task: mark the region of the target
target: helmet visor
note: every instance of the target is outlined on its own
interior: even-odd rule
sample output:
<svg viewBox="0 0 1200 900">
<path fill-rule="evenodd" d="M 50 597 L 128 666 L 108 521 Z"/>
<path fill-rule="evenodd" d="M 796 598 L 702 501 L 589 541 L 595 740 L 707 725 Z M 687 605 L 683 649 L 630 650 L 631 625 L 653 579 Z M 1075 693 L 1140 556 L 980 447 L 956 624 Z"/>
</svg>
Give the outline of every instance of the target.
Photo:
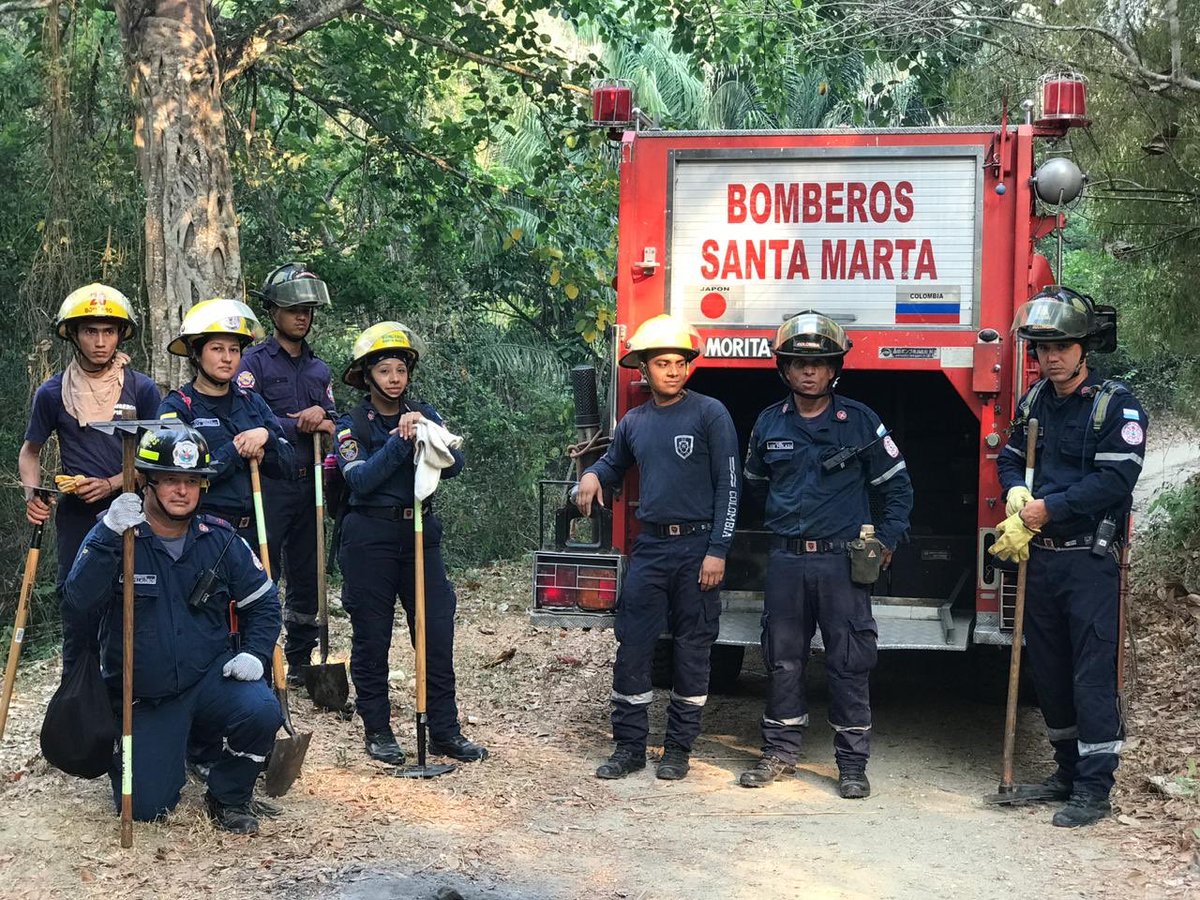
<svg viewBox="0 0 1200 900">
<path fill-rule="evenodd" d="M 281 307 L 307 306 L 312 307 L 329 305 L 331 302 L 325 282 L 315 277 L 302 277 L 271 286 L 266 292 L 266 298 L 269 302 Z"/>
<path fill-rule="evenodd" d="M 1050 340 L 1067 338 L 1080 339 L 1086 337 L 1089 331 L 1089 321 L 1086 313 L 1070 304 L 1047 298 L 1036 298 L 1021 305 L 1014 319 L 1013 329 L 1027 340 Z"/>
<path fill-rule="evenodd" d="M 849 349 L 845 330 L 830 318 L 817 313 L 801 313 L 787 320 L 780 328 L 777 335 L 775 348 L 777 352 L 789 355 L 837 355 L 845 353 Z"/>
</svg>

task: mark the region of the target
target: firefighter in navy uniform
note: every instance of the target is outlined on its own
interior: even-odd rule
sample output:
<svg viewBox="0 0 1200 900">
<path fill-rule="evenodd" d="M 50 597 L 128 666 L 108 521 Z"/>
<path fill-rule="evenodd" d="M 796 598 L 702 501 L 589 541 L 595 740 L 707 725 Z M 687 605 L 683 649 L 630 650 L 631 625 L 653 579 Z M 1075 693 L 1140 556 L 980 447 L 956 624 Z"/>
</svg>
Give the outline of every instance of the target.
<svg viewBox="0 0 1200 900">
<path fill-rule="evenodd" d="M 159 818 L 177 806 L 185 779 L 185 754 L 190 733 L 218 748 L 204 796 L 208 813 L 221 830 L 255 833 L 259 825 L 251 803 L 252 788 L 282 723 L 281 707 L 264 679 L 281 623 L 276 588 L 249 546 L 222 520 L 196 514 L 206 479 L 215 473 L 205 441 L 195 429 L 184 427 L 143 434 L 134 461 L 144 481 L 139 493 L 121 493 L 87 537 L 65 584 L 64 629 L 92 631 L 88 623 L 101 616 L 101 668 L 115 704 L 119 704 L 122 680 L 122 535 L 127 528 L 135 528 L 135 598 L 133 694 L 133 817 L 141 821 Z M 120 807 L 121 771 L 112 771 L 113 795 Z M 208 571 L 216 574 L 207 593 L 196 589 Z M 236 630 L 231 628 L 230 608 L 236 610 Z"/>
<path fill-rule="evenodd" d="M 137 324 L 130 302 L 119 290 L 94 282 L 70 293 L 61 304 L 54 326 L 59 337 L 72 343 L 75 353 L 66 368 L 37 388 L 25 438 L 18 455 L 18 469 L 26 492 L 28 521 L 36 526 L 48 521 L 52 509 L 31 488 L 41 483 L 40 452 L 52 433 L 57 433 L 62 471 L 82 479 L 73 493 L 61 494 L 55 512 L 58 570 L 56 585 L 61 599 L 63 586 L 82 542 L 101 514 L 121 491 L 121 435 L 106 434 L 84 427 L 88 421 L 154 418 L 161 398 L 152 378 L 128 366 L 129 359 L 118 347 L 136 334 Z M 80 647 L 64 642 L 64 670 L 68 670 Z"/>
<path fill-rule="evenodd" d="M 1115 344 L 1115 323 L 1098 317 L 1092 299 L 1065 288 L 1052 285 L 1020 307 L 1013 328 L 1033 349 L 1043 374 L 1019 403 L 1017 421 L 997 464 L 1008 516 L 991 551 L 1004 560 L 1028 560 L 1024 635 L 1034 683 L 1058 769 L 1040 786 L 1021 786 L 1048 800 L 1067 801 L 1051 820 L 1058 827 L 1088 825 L 1111 813 L 1110 795 L 1124 734 L 1117 692 L 1117 645 L 1119 629 L 1119 548 L 1132 502 L 1132 491 L 1142 469 L 1148 417 L 1126 386 L 1101 379 L 1087 370 L 1087 351 Z M 1026 425 L 1030 418 L 1038 419 L 1039 431 L 1032 494 L 1025 486 Z"/>
<path fill-rule="evenodd" d="M 687 323 L 664 314 L 645 321 L 633 335 L 620 365 L 640 369 L 650 388 L 651 400 L 627 412 L 618 425 L 607 453 L 583 474 L 575 500 L 582 514 L 590 515 L 593 502 L 603 503 L 602 487 L 618 488 L 627 470 L 636 464 L 640 474 L 640 494 L 637 515 L 641 525 L 617 609 L 615 632 L 618 643 L 611 698 L 614 753 L 595 771 L 598 778 L 617 779 L 645 767 L 653 651 L 659 636 L 669 631 L 674 642 L 673 686 L 668 707 L 663 754 L 656 777 L 672 781 L 686 777 L 693 745 L 700 732 L 702 711 L 707 699 L 711 648 L 719 633 L 720 595 L 726 556 L 734 534 L 738 504 L 738 451 L 735 427 L 727 410 L 716 400 L 685 389 L 690 364 L 699 354 L 699 334 Z"/>
<path fill-rule="evenodd" d="M 287 580 L 283 619 L 286 630 L 285 652 L 290 687 L 303 685 L 301 671 L 317 642 L 317 580 L 315 500 L 314 478 L 321 477 L 322 471 L 314 466 L 313 442 L 323 433 L 332 435 L 336 415 L 329 366 L 314 354 L 306 339 L 312 327 L 316 309 L 330 304 L 327 285 L 300 263 L 291 262 L 270 271 L 259 294 L 274 324 L 274 333 L 268 340 L 245 349 L 235 382 L 238 387 L 260 393 L 270 407 L 295 451 L 294 469 L 282 478 L 263 476 L 263 497 L 272 574 Z"/>
<path fill-rule="evenodd" d="M 197 303 L 185 314 L 179 335 L 168 344 L 168 353 L 187 358 L 195 373 L 193 380 L 168 393 L 159 407 L 159 418 L 182 421 L 203 434 L 212 454 L 214 474 L 201 502 L 201 511 L 229 521 L 247 542 L 258 545 L 248 460 L 258 460 L 264 475 L 285 478 L 293 471 L 294 453 L 269 405 L 255 393 L 232 383 L 243 352 L 262 331 L 254 311 L 238 300 L 218 298 Z"/>
<path fill-rule="evenodd" d="M 871 612 L 869 585 L 852 581 L 848 545 L 872 519 L 868 495 L 875 491 L 883 503 L 881 518 L 875 524 L 884 568 L 907 529 L 913 493 L 903 457 L 877 415 L 865 405 L 836 395 L 833 390 L 851 343 L 841 326 L 813 310 L 789 318 L 777 331 L 774 348 L 778 368 L 791 396 L 766 408 L 759 416 L 749 442 L 744 474 L 747 494 L 767 496 L 764 523 L 773 534 L 764 592 L 762 647 L 770 681 L 762 724 L 763 754 L 755 767 L 741 774 L 740 785 L 759 788 L 794 770 L 808 716 L 804 681 L 813 633 L 819 625 L 824 643 L 829 695 L 829 715 L 839 773 L 839 794 L 846 799 L 862 799 L 871 793 L 866 771 L 870 747 L 869 675 L 877 660 L 877 627 Z"/>
<path fill-rule="evenodd" d="M 373 758 L 396 766 L 406 759 L 391 730 L 388 691 L 388 665 L 397 596 L 401 601 L 414 639 L 415 594 L 414 487 L 415 476 L 414 443 L 417 423 L 425 419 L 440 425 L 442 421 L 432 406 L 413 400 L 408 392 L 411 376 L 424 352 L 418 338 L 400 322 L 382 322 L 367 329 L 356 339 L 343 382 L 368 394 L 361 403 L 339 419 L 336 428 L 337 461 L 349 491 L 338 558 L 344 578 L 342 601 L 352 621 L 351 675 L 356 690 L 356 709 L 364 724 L 366 753 Z M 428 500 L 422 509 L 426 613 L 427 691 L 430 752 L 468 762 L 486 759 L 487 749 L 463 736 L 458 720 L 453 659 L 454 622 L 457 600 L 441 556 L 442 525 Z M 461 451 L 454 449 L 454 464 L 440 472 L 443 478 L 458 475 L 464 463 Z"/>
</svg>

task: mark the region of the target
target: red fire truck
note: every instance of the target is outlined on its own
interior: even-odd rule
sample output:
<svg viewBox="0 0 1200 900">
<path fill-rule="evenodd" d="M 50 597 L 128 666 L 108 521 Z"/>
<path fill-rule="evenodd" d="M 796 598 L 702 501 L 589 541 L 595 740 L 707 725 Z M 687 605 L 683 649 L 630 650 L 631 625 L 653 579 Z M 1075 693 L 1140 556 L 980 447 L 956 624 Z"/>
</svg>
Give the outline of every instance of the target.
<svg viewBox="0 0 1200 900">
<path fill-rule="evenodd" d="M 1078 195 L 1084 180 L 1075 164 L 1053 150 L 1068 128 L 1085 124 L 1083 79 L 1064 74 L 1044 80 L 1039 118 L 1026 101 L 1024 123 L 989 127 L 747 132 L 671 132 L 638 127 L 628 85 L 604 84 L 594 94 L 595 118 L 621 146 L 616 325 L 611 348 L 615 358 L 636 326 L 663 311 L 683 316 L 698 328 L 705 342 L 688 387 L 724 402 L 736 425 L 743 452 L 759 411 L 785 394 L 771 352 L 778 325 L 791 314 L 813 308 L 841 322 L 854 342 L 838 390 L 876 410 L 904 452 L 915 493 L 910 535 L 872 591 L 880 648 L 963 650 L 973 644 L 1009 644 L 1016 578 L 985 553 L 1005 508 L 994 465 L 1020 394 L 1036 375 L 1036 364 L 1023 357 L 1009 332 L 1016 307 L 1054 279 L 1050 266 L 1034 245 L 1062 225 L 1062 204 Z M 554 521 L 535 560 L 532 619 L 537 624 L 590 627 L 611 625 L 628 551 L 638 527 L 636 473 L 585 528 L 560 488 L 546 492 Z M 759 644 L 762 591 L 769 538 L 758 513 L 744 505 L 728 563 L 719 641 L 713 656 L 714 687 L 737 676 L 745 647 Z M 576 402 L 584 464 L 594 459 L 621 415 L 650 396 L 638 372 L 612 365 L 606 415 L 596 408 L 594 374 L 577 369 Z"/>
</svg>

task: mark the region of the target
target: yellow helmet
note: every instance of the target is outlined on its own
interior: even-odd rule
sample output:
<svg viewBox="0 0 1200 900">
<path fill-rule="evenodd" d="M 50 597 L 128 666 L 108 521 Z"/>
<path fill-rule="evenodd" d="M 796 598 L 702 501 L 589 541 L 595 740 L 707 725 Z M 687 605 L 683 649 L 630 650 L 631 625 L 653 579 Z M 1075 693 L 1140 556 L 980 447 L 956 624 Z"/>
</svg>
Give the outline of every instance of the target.
<svg viewBox="0 0 1200 900">
<path fill-rule="evenodd" d="M 372 326 L 363 331 L 354 342 L 351 361 L 345 370 L 342 379 L 344 383 L 360 390 L 366 390 L 364 371 L 368 358 L 388 351 L 403 358 L 411 371 L 426 351 L 423 342 L 404 324 L 393 321 L 385 321 Z"/>
<path fill-rule="evenodd" d="M 206 335 L 226 334 L 237 337 L 243 348 L 264 335 L 264 331 L 252 309 L 241 301 L 225 298 L 213 298 L 196 304 L 184 316 L 179 335 L 168 346 L 168 352 L 174 355 L 186 357 L 191 355 L 191 348 L 196 338 Z"/>
<path fill-rule="evenodd" d="M 68 325 L 69 321 L 95 318 L 117 320 L 120 331 L 120 340 L 124 341 L 134 334 L 137 324 L 130 302 L 122 292 L 103 284 L 95 282 L 71 292 L 61 304 L 56 320 L 57 333 L 60 338 L 70 339 Z"/>
<path fill-rule="evenodd" d="M 620 359 L 620 365 L 629 368 L 637 368 L 643 361 L 645 353 L 649 351 L 675 351 L 684 356 L 686 360 L 690 361 L 701 355 L 701 339 L 698 331 L 691 325 L 679 318 L 666 314 L 660 314 L 647 320 L 640 325 L 626 344 L 627 351 Z"/>
</svg>

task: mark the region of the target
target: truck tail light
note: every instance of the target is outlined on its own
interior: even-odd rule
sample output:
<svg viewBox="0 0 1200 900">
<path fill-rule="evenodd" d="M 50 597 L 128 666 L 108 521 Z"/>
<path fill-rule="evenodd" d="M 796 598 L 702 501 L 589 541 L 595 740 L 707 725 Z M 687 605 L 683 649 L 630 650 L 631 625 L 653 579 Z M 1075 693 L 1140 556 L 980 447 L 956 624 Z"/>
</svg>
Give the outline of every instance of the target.
<svg viewBox="0 0 1200 900">
<path fill-rule="evenodd" d="M 534 608 L 602 612 L 610 612 L 615 609 L 623 568 L 623 557 L 616 554 L 599 555 L 544 551 L 535 554 Z"/>
</svg>

